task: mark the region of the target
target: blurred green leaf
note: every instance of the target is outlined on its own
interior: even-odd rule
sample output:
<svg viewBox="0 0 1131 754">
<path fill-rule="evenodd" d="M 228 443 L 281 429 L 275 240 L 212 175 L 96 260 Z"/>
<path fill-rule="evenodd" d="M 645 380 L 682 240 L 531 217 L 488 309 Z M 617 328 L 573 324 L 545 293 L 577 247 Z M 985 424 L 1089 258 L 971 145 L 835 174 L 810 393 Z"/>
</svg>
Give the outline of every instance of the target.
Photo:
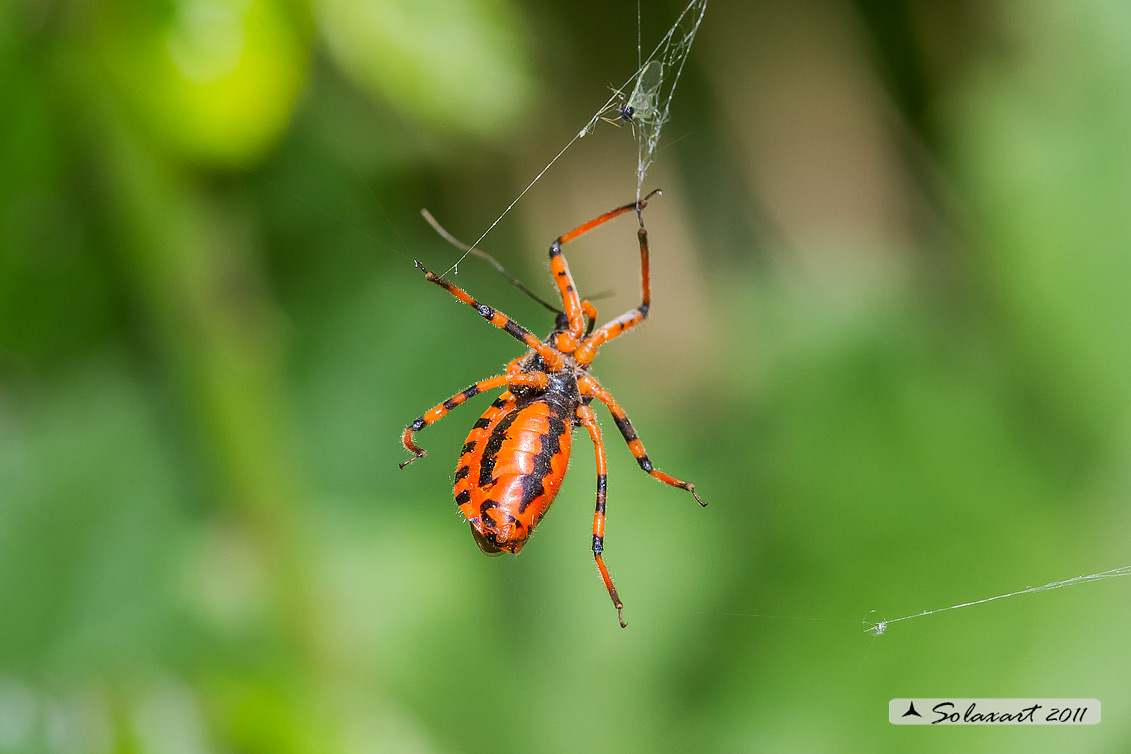
<svg viewBox="0 0 1131 754">
<path fill-rule="evenodd" d="M 98 15 L 94 26 L 99 61 L 104 63 L 110 86 L 153 139 L 183 159 L 211 167 L 246 167 L 257 162 L 277 141 L 289 121 L 305 77 L 309 58 L 306 24 L 277 0 L 178 0 L 156 6 L 113 2 Z"/>
<path fill-rule="evenodd" d="M 397 109 L 421 121 L 453 131 L 466 131 L 481 138 L 496 132 L 510 121 L 523 116 L 534 91 L 515 8 L 506 0 L 382 0 L 360 3 L 349 0 L 314 0 L 315 13 L 331 53 L 348 75 Z"/>
</svg>

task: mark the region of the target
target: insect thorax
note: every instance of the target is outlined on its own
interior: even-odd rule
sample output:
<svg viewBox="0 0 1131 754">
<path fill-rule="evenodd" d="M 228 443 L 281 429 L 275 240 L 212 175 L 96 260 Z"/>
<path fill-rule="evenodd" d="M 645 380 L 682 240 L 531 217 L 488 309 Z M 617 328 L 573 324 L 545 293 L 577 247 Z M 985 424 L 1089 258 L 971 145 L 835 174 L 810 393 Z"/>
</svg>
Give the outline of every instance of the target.
<svg viewBox="0 0 1131 754">
<path fill-rule="evenodd" d="M 537 352 L 531 350 L 520 363 L 520 371 L 524 373 L 544 372 L 548 378 L 548 385 L 544 388 L 521 386 L 511 386 L 511 391 L 517 399 L 519 408 L 535 400 L 544 399 L 555 403 L 565 410 L 571 418 L 582 400 L 577 380 L 588 371 L 588 365 L 579 365 L 570 353 L 562 353 L 564 361 L 561 369 L 557 371 L 548 371 L 545 362 Z M 560 331 L 556 330 L 546 338 L 547 345 L 552 345 L 555 337 Z"/>
</svg>

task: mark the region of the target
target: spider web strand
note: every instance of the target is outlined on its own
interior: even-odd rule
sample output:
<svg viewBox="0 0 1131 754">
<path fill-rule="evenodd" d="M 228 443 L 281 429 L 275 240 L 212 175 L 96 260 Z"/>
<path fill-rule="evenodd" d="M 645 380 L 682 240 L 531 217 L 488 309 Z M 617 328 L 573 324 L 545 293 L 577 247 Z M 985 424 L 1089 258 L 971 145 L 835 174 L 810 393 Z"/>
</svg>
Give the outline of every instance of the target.
<svg viewBox="0 0 1131 754">
<path fill-rule="evenodd" d="M 932 610 L 927 610 L 914 614 L 894 619 L 884 619 L 874 622 L 869 622 L 866 615 L 863 625 L 865 632 L 878 636 L 882 636 L 890 624 L 903 621 L 981 604 L 993 601 L 1026 594 L 1048 591 L 1106 579 L 1131 575 L 1131 565 L 1098 573 L 1078 576 L 1068 579 L 1012 592 Z"/>
</svg>

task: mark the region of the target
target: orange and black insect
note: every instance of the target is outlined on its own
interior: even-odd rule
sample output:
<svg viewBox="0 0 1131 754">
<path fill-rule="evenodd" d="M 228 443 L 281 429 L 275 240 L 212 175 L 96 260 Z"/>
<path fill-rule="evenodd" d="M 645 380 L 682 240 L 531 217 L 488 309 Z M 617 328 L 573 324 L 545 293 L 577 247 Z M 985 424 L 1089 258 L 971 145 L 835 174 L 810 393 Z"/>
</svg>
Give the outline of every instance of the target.
<svg viewBox="0 0 1131 754">
<path fill-rule="evenodd" d="M 424 413 L 404 430 L 402 443 L 413 455 L 401 468 L 426 454 L 414 441 L 414 434 L 445 416 L 449 411 L 479 393 L 499 388 L 506 388 L 474 425 L 462 450 L 456 472 L 454 494 L 480 548 L 485 554 L 518 553 L 556 496 L 568 466 L 573 428 L 579 424 L 586 429 L 596 449 L 597 488 L 592 547 L 596 564 L 623 626 L 622 604 L 603 560 L 607 475 L 605 451 L 592 403 L 594 399 L 606 405 L 641 469 L 660 481 L 689 491 L 702 506 L 694 485 L 655 469 L 623 408 L 588 371 L 599 347 L 645 321 L 650 305 L 648 237 L 641 213 L 656 190 L 644 198 L 609 211 L 557 238 L 549 248 L 550 266 L 562 300 L 562 311 L 541 302 L 559 313 L 553 331 L 542 341 L 504 314 L 474 299 L 467 292 L 416 262 L 427 278 L 476 310 L 486 320 L 524 343 L 531 350 L 508 364 L 505 373 L 478 382 Z M 596 329 L 597 308 L 579 295 L 560 247 L 585 233 L 633 209 L 639 220 L 638 238 L 642 273 L 642 304 Z"/>
</svg>

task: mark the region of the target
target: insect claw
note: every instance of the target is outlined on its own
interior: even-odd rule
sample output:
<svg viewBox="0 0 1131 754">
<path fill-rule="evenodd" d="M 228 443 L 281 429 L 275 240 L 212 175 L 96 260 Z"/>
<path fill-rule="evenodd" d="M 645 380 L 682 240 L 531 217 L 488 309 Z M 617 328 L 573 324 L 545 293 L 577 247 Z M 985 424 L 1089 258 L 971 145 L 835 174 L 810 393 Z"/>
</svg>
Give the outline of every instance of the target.
<svg viewBox="0 0 1131 754">
<path fill-rule="evenodd" d="M 698 494 L 694 491 L 694 485 L 689 485 L 688 489 L 692 494 L 697 502 L 703 507 L 707 507 L 707 503 L 702 500 Z"/>
<path fill-rule="evenodd" d="M 642 215 L 643 211 L 647 205 L 649 199 L 657 195 L 662 195 L 662 190 L 658 188 L 655 189 L 645 196 L 637 201 L 635 209 L 637 214 L 641 229 L 643 231 L 644 225 Z"/>
<path fill-rule="evenodd" d="M 414 260 L 414 266 L 424 273 L 426 279 L 431 282 L 438 282 L 443 281 L 443 278 L 430 271 L 418 260 Z M 439 284 L 444 285 L 445 281 Z"/>
<path fill-rule="evenodd" d="M 623 616 L 622 612 L 623 608 L 623 605 L 617 605 L 618 616 L 618 620 L 622 628 L 627 628 L 627 623 L 623 620 Z"/>
<path fill-rule="evenodd" d="M 423 457 L 426 455 L 426 451 L 422 451 L 407 460 L 402 462 L 398 464 L 399 468 L 403 470 L 404 468 L 412 463 L 418 459 Z"/>
</svg>

